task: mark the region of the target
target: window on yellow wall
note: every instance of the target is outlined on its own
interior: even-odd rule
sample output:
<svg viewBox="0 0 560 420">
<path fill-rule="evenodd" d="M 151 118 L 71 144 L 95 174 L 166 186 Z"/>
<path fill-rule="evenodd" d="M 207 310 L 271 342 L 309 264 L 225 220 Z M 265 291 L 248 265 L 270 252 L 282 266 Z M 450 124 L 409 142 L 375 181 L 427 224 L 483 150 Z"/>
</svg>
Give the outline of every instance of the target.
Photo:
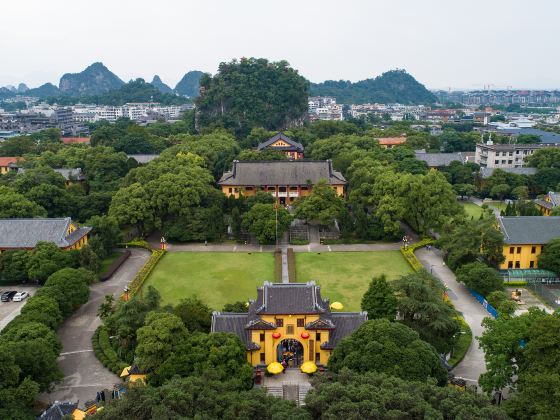
<svg viewBox="0 0 560 420">
<path fill-rule="evenodd" d="M 297 327 L 304 327 L 304 319 L 302 318 L 298 318 L 297 321 Z"/>
<path fill-rule="evenodd" d="M 535 264 L 534 265 L 535 261 L 530 261 L 529 267 L 532 268 L 534 268 Z"/>
<path fill-rule="evenodd" d="M 514 254 L 514 247 L 510 247 L 509 252 L 510 254 Z"/>
<path fill-rule="evenodd" d="M 320 353 L 316 353 L 315 356 L 315 363 L 318 364 L 320 363 Z"/>
<path fill-rule="evenodd" d="M 532 246 L 531 249 L 531 254 L 535 254 L 536 252 L 536 246 Z"/>
<path fill-rule="evenodd" d="M 321 341 L 321 334 L 322 333 L 318 332 L 316 334 L 316 341 L 319 342 Z"/>
<path fill-rule="evenodd" d="M 520 268 L 520 261 L 516 261 L 515 264 L 515 268 Z"/>
<path fill-rule="evenodd" d="M 294 325 L 287 325 L 286 330 L 287 334 L 294 334 Z"/>
<path fill-rule="evenodd" d="M 517 254 L 520 254 L 521 252 L 522 247 L 517 247 Z"/>
<path fill-rule="evenodd" d="M 263 342 L 265 341 L 265 335 L 264 333 L 260 333 L 260 341 Z"/>
<path fill-rule="evenodd" d="M 260 363 L 264 364 L 265 362 L 265 353 L 260 353 Z"/>
<path fill-rule="evenodd" d="M 278 328 L 279 327 L 283 327 L 284 323 L 283 325 L 283 319 L 279 318 L 277 318 L 276 317 L 275 322 Z"/>
<path fill-rule="evenodd" d="M 508 268 L 513 268 L 513 261 L 508 261 Z"/>
</svg>

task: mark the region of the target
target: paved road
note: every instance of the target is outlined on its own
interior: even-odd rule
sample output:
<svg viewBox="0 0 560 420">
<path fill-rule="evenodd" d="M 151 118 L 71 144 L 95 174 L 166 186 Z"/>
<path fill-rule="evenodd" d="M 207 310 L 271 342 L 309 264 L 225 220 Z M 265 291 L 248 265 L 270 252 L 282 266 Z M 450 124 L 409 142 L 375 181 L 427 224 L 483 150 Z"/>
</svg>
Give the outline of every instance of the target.
<svg viewBox="0 0 560 420">
<path fill-rule="evenodd" d="M 466 355 L 462 361 L 453 369 L 453 373 L 457 376 L 465 379 L 472 384 L 477 382 L 480 375 L 486 371 L 485 366 L 483 350 L 478 346 L 478 341 L 474 338 L 482 335 L 484 329 L 481 325 L 483 319 L 491 315 L 476 301 L 468 291 L 464 284 L 457 282 L 454 274 L 444 263 L 439 251 L 435 249 L 429 250 L 423 248 L 416 251 L 416 255 L 426 269 L 441 280 L 449 289 L 448 294 L 456 309 L 462 313 L 466 321 L 469 325 L 473 333 L 473 340 Z"/>
<path fill-rule="evenodd" d="M 101 322 L 96 313 L 106 294 L 112 294 L 117 298 L 151 254 L 145 249 L 131 249 L 132 254 L 129 258 L 108 281 L 90 286 L 90 300 L 64 322 L 58 331 L 58 335 L 62 342 L 63 349 L 59 359 L 59 363 L 64 375 L 62 382 L 56 385 L 52 392 L 41 394 L 39 399 L 45 402 L 62 401 L 79 401 L 81 407 L 84 402 L 95 398 L 97 391 L 106 388 L 112 389 L 113 384 L 120 381 L 118 377 L 106 369 L 96 358 L 91 345 L 91 338 L 95 330 Z"/>
<path fill-rule="evenodd" d="M 2 331 L 16 316 L 20 314 L 22 308 L 26 303 L 28 299 L 23 300 L 25 301 L 17 302 L 0 302 L 0 331 Z M 0 292 L 3 292 L 11 290 L 24 291 L 28 292 L 30 296 L 34 295 L 38 287 L 34 286 L 14 285 L 16 286 L 5 286 Z"/>
<path fill-rule="evenodd" d="M 195 243 L 193 244 L 168 244 L 167 251 L 170 252 L 274 252 L 275 245 L 231 244 L 209 244 L 207 245 Z M 396 243 L 355 244 L 320 245 L 322 244 L 314 243 L 307 245 L 286 245 L 285 247 L 293 248 L 295 252 L 329 252 L 358 251 L 372 251 L 399 250 L 403 243 Z"/>
</svg>

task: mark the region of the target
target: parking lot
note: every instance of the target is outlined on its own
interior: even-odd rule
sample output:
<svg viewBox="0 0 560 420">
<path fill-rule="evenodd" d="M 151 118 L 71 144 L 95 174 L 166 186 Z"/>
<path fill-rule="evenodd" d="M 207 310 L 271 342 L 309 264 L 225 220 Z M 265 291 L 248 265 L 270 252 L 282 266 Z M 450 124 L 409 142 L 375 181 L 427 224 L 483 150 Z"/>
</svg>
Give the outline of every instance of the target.
<svg viewBox="0 0 560 420">
<path fill-rule="evenodd" d="M 14 318 L 19 314 L 23 306 L 27 301 L 28 298 L 20 302 L 0 302 L 0 331 Z M 15 290 L 19 292 L 24 291 L 28 292 L 32 296 L 38 288 L 35 286 L 26 286 L 18 285 L 16 286 L 0 286 L 0 294 L 9 291 Z"/>
</svg>

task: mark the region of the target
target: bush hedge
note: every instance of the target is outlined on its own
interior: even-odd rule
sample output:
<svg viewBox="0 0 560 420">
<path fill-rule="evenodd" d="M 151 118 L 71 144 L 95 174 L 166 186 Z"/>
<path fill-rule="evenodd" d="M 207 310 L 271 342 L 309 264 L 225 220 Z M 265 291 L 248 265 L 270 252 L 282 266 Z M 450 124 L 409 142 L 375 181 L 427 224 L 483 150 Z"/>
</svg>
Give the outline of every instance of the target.
<svg viewBox="0 0 560 420">
<path fill-rule="evenodd" d="M 424 268 L 413 252 L 417 249 L 434 243 L 435 241 L 431 238 L 425 238 L 420 241 L 409 246 L 405 250 L 404 246 L 400 248 L 401 253 L 411 266 L 414 271 L 418 271 Z"/>
<path fill-rule="evenodd" d="M 119 375 L 125 367 L 129 366 L 129 364 L 119 359 L 117 354 L 110 344 L 108 332 L 104 325 L 97 328 L 92 337 L 92 347 L 97 358 L 106 368 Z"/>
<path fill-rule="evenodd" d="M 116 259 L 100 277 L 100 281 L 105 281 L 109 279 L 126 260 L 130 257 L 131 253 L 128 249 L 123 254 Z"/>
<path fill-rule="evenodd" d="M 128 285 L 129 297 L 131 297 L 139 291 L 145 281 L 149 276 L 153 269 L 159 261 L 166 251 L 164 250 L 152 250 L 152 254 L 141 269 L 137 272 L 133 279 Z"/>
<path fill-rule="evenodd" d="M 448 361 L 449 364 L 454 367 L 462 361 L 466 354 L 469 348 L 472 341 L 472 331 L 470 327 L 466 322 L 462 316 L 457 318 L 460 324 L 460 334 L 458 338 L 453 347 L 452 353 L 450 358 Z"/>
</svg>

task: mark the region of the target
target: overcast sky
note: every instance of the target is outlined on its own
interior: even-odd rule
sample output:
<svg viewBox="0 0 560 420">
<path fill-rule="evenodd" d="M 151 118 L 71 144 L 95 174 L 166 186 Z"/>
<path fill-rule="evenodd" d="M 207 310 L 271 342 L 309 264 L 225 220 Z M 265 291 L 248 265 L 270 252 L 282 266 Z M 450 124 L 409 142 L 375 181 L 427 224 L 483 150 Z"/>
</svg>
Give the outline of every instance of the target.
<svg viewBox="0 0 560 420">
<path fill-rule="evenodd" d="M 315 82 L 329 79 L 360 80 L 378 75 L 390 69 L 403 68 L 429 88 L 461 88 L 474 89 L 489 85 L 493 88 L 560 88 L 560 0 L 474 0 L 464 1 L 442 0 L 284 0 L 280 1 L 256 0 L 3 0 L 1 8 L 0 41 L 0 85 L 24 82 L 33 87 L 48 81 L 56 84 L 63 73 L 80 71 L 93 62 L 100 61 L 125 81 L 139 76 L 150 81 L 155 73 L 173 87 L 186 71 L 196 69 L 214 73 L 219 63 L 237 57 L 263 57 L 273 60 L 285 59 L 304 76 Z"/>
</svg>

